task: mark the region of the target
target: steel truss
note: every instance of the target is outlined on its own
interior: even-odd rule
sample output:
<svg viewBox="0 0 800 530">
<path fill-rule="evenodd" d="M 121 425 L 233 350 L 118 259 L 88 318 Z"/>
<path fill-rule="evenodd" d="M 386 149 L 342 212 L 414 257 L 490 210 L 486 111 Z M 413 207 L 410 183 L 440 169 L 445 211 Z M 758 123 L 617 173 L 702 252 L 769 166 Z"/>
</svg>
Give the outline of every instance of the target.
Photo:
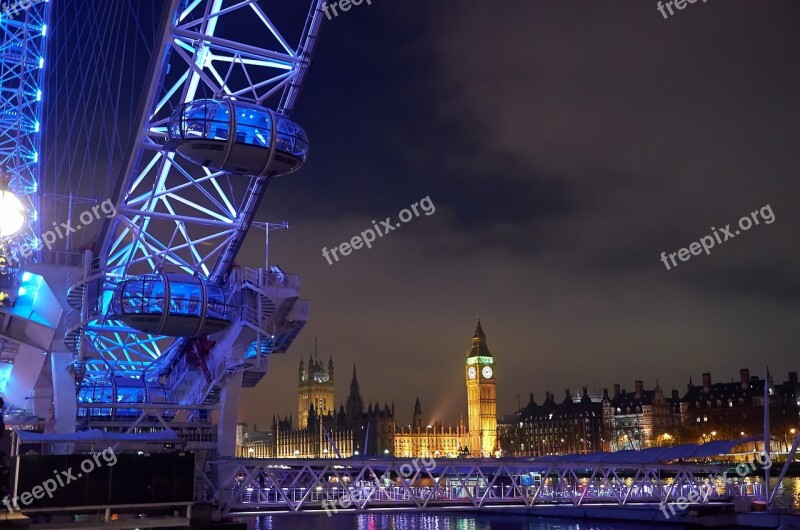
<svg viewBox="0 0 800 530">
<path fill-rule="evenodd" d="M 42 104 L 42 88 L 45 59 L 47 24 L 50 7 L 49 2 L 34 2 L 24 9 L 18 6 L 16 11 L 7 11 L 0 16 L 0 168 L 6 172 L 8 188 L 18 197 L 27 211 L 27 221 L 21 233 L 16 237 L 15 246 L 20 247 L 25 244 L 32 248 L 36 247 L 39 236 L 39 201 L 41 124 Z M 14 252 L 21 257 L 30 254 L 23 248 Z"/>
<path fill-rule="evenodd" d="M 694 498 L 700 504 L 712 502 L 732 503 L 736 497 L 762 495 L 759 481 L 724 481 L 718 478 L 725 467 L 694 464 L 655 464 L 646 466 L 587 463 L 540 463 L 527 459 L 483 459 L 469 460 L 445 459 L 240 459 L 213 461 L 221 486 L 216 496 L 223 514 L 258 514 L 266 511 L 281 512 L 324 511 L 330 514 L 350 510 L 360 511 L 372 509 L 485 508 L 496 506 L 530 507 L 551 504 L 574 505 L 617 505 L 665 503 Z"/>
<path fill-rule="evenodd" d="M 169 0 L 169 19 L 154 50 L 152 78 L 146 81 L 145 108 L 130 157 L 123 166 L 116 203 L 118 215 L 105 224 L 99 237 L 98 259 L 72 287 L 75 292 L 88 293 L 81 316 L 68 328 L 73 337 L 80 334 L 82 340 L 73 340 L 87 375 L 98 377 L 113 369 L 115 374 L 135 377 L 167 375 L 174 365 L 173 360 L 188 341 L 138 333 L 104 316 L 115 284 L 124 277 L 167 269 L 194 274 L 219 284 L 224 283 L 270 180 L 209 171 L 177 156 L 165 148 L 168 118 L 178 105 L 200 98 L 232 98 L 274 108 L 281 114 L 290 116 L 307 71 L 322 21 L 322 0 L 313 0 L 304 24 L 297 24 L 298 39 L 289 39 L 263 3 L 256 0 Z M 249 31 L 240 31 L 245 22 Z M 282 5 L 270 9 L 287 9 Z"/>
</svg>

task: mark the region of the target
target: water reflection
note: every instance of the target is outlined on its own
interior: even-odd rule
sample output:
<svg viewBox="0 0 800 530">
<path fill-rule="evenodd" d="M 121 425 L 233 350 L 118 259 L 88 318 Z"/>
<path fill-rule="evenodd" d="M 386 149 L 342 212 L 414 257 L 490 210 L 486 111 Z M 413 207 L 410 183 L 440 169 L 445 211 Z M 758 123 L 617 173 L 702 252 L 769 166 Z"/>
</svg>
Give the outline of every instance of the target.
<svg viewBox="0 0 800 530">
<path fill-rule="evenodd" d="M 248 518 L 248 530 L 647 530 L 683 530 L 675 525 L 658 525 L 650 522 L 641 524 L 556 520 L 507 514 L 448 512 L 427 512 L 423 513 L 407 512 L 378 512 L 361 514 L 338 514 L 330 518 L 326 514 L 303 515 L 282 515 Z M 774 500 L 774 505 L 800 511 L 800 478 L 788 478 L 782 481 Z M 758 483 L 759 479 L 752 479 L 748 482 Z"/>
<path fill-rule="evenodd" d="M 785 508 L 789 508 L 796 511 L 800 510 L 800 478 L 788 478 L 783 480 L 775 496 L 773 501 L 776 506 Z"/>
<path fill-rule="evenodd" d="M 340 514 L 330 517 L 323 515 L 289 515 L 265 516 L 249 520 L 248 530 L 631 530 L 660 529 L 681 530 L 674 525 L 659 525 L 651 523 L 636 524 L 601 522 L 572 522 L 564 520 L 552 520 L 522 515 L 451 513 L 372 513 L 359 515 L 351 514 Z"/>
</svg>

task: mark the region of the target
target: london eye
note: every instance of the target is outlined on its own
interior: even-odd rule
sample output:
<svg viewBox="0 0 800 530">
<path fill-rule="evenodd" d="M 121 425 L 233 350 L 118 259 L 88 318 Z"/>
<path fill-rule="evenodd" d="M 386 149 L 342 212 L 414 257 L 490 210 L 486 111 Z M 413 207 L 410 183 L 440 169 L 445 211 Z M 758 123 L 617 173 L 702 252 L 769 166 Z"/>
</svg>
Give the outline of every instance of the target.
<svg viewBox="0 0 800 530">
<path fill-rule="evenodd" d="M 266 374 L 268 355 L 285 352 L 308 320 L 307 303 L 300 298 L 298 277 L 270 264 L 260 268 L 239 267 L 235 262 L 272 178 L 296 172 L 309 155 L 309 140 L 301 124 L 292 119 L 321 32 L 323 0 L 272 3 L 252 0 L 169 0 L 162 3 L 53 0 L 29 3 L 15 15 L 0 15 L 3 43 L 0 59 L 0 314 L 0 391 L 6 400 L 8 422 L 66 442 L 51 452 L 75 450 L 80 433 L 117 433 L 136 446 L 136 436 L 166 430 L 208 458 L 233 455 L 237 404 L 241 387 L 252 387 Z"/>
</svg>

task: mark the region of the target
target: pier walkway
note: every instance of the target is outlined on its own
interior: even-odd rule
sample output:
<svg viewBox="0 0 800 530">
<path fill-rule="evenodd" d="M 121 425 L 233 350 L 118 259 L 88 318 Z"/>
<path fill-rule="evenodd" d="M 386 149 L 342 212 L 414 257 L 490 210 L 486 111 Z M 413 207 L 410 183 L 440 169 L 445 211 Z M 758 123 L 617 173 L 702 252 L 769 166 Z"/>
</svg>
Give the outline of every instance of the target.
<svg viewBox="0 0 800 530">
<path fill-rule="evenodd" d="M 227 459 L 214 462 L 214 468 L 221 487 L 215 491 L 223 514 L 255 514 L 269 512 L 297 512 L 324 511 L 330 513 L 353 510 L 360 511 L 375 509 L 481 509 L 501 506 L 527 508 L 544 505 L 578 506 L 599 505 L 656 505 L 690 499 L 691 504 L 732 506 L 736 500 L 745 497 L 764 497 L 763 479 L 757 476 L 739 476 L 726 466 L 699 462 L 658 462 L 645 450 L 534 459 L 402 459 L 394 458 L 300 459 Z"/>
</svg>

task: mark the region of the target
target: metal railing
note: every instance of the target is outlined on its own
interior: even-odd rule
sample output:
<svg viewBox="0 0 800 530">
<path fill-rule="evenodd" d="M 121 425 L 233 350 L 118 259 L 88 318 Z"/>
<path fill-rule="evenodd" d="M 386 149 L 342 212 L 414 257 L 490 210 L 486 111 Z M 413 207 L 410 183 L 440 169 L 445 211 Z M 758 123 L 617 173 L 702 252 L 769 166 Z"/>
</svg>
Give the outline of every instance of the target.
<svg viewBox="0 0 800 530">
<path fill-rule="evenodd" d="M 296 290 L 300 289 L 300 275 L 280 273 L 270 270 L 246 268 L 239 268 L 232 271 L 231 277 L 232 285 L 236 287 L 247 285 L 251 285 L 261 290 L 269 288 L 283 288 Z"/>
<path fill-rule="evenodd" d="M 76 267 L 81 265 L 83 261 L 83 256 L 82 252 L 57 250 L 42 250 L 40 257 L 41 263 L 45 264 Z"/>
<path fill-rule="evenodd" d="M 361 510 L 394 508 L 486 508 L 494 506 L 574 505 L 618 505 L 672 503 L 694 498 L 690 504 L 732 503 L 738 498 L 764 496 L 764 489 L 760 477 L 749 477 L 726 481 L 708 478 L 709 472 L 718 477 L 724 466 L 686 463 L 681 464 L 613 465 L 586 461 L 567 464 L 539 463 L 530 459 L 405 459 L 383 458 L 361 459 L 255 459 L 239 458 L 214 462 L 220 470 L 227 470 L 227 476 L 222 477 L 220 492 L 224 512 L 243 514 L 261 511 L 308 511 L 351 509 Z"/>
</svg>

